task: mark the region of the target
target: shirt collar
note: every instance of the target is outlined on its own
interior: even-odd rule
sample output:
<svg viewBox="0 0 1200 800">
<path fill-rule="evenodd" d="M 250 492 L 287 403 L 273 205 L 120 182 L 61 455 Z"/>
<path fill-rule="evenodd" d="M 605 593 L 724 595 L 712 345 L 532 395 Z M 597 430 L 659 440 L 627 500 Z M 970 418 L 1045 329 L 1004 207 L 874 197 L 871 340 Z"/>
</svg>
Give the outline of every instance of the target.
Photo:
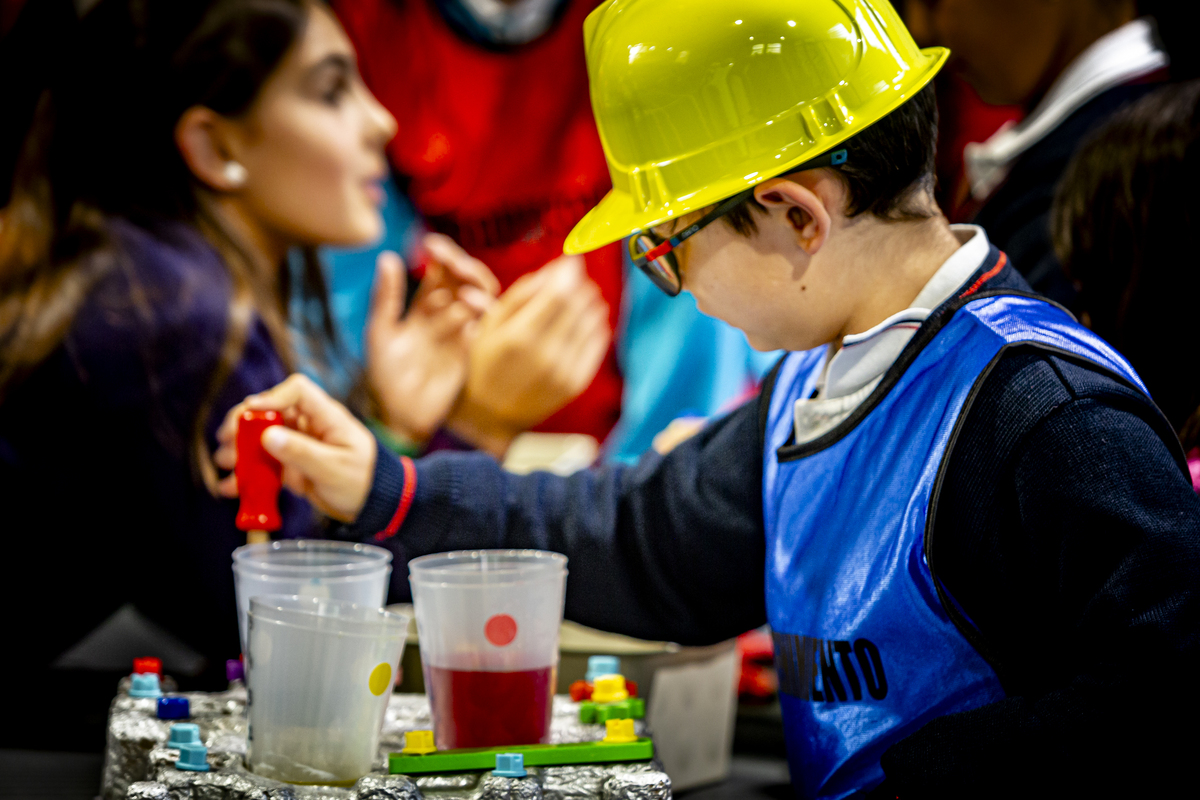
<svg viewBox="0 0 1200 800">
<path fill-rule="evenodd" d="M 960 247 L 942 264 L 914 299 L 910 307 L 893 315 L 866 331 L 844 337 L 840 348 L 828 362 L 822 397 L 833 398 L 852 394 L 883 375 L 932 310 L 951 297 L 981 265 L 990 251 L 990 244 L 983 229 L 973 225 L 952 225 L 951 229 L 961 243 Z"/>
<path fill-rule="evenodd" d="M 874 389 L 933 309 L 952 297 L 982 265 L 991 249 L 983 228 L 971 225 L 952 225 L 951 229 L 961 242 L 960 246 L 938 269 L 919 293 L 909 308 L 892 316 L 865 332 L 843 338 L 841 348 L 826 362 L 814 397 L 798 399 L 794 407 L 794 431 L 796 444 L 813 440 L 832 429 L 849 417 Z"/>
<path fill-rule="evenodd" d="M 1127 23 L 1099 38 L 1074 60 L 1055 81 L 1032 113 L 1019 123 L 1005 125 L 984 143 L 969 143 L 964 150 L 964 162 L 972 194 L 978 200 L 986 199 L 1007 176 L 1009 169 L 1019 156 L 1046 136 L 1072 113 L 1099 94 L 1165 67 L 1170 62 L 1167 56 L 1154 42 L 1151 24 L 1146 18 Z"/>
</svg>

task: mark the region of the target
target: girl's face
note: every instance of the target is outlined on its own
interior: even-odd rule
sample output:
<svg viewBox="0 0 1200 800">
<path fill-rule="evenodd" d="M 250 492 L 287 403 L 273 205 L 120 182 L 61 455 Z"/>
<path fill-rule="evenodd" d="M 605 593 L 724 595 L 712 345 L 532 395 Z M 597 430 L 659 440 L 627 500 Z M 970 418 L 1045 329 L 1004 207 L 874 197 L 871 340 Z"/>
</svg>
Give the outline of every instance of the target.
<svg viewBox="0 0 1200 800">
<path fill-rule="evenodd" d="M 383 148 L 396 132 L 396 122 L 365 87 L 357 69 L 354 50 L 339 23 L 323 5 L 313 4 L 303 33 L 268 80 L 248 112 L 235 121 L 230 155 L 246 168 L 247 179 L 236 195 L 242 214 L 268 238 L 281 245 L 364 245 L 382 234 L 382 220 L 378 210 L 385 196 L 381 184 L 388 172 Z"/>
</svg>

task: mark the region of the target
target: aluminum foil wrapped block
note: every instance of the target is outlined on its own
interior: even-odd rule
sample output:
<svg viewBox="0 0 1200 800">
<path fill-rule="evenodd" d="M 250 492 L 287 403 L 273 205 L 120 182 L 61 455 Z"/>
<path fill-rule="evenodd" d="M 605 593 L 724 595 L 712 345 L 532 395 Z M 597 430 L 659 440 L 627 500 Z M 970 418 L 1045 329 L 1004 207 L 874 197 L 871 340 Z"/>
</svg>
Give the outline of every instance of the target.
<svg viewBox="0 0 1200 800">
<path fill-rule="evenodd" d="M 170 800 L 168 787 L 164 784 L 156 782 L 146 781 L 141 781 L 130 784 L 125 795 L 126 800 Z"/>
<path fill-rule="evenodd" d="M 404 734 L 413 730 L 432 730 L 432 721 L 429 704 L 425 696 L 420 694 L 392 694 L 385 712 L 384 722 L 381 730 L 380 745 L 381 758 L 378 764 L 378 768 L 386 770 L 386 753 L 398 752 L 404 747 Z"/>
<path fill-rule="evenodd" d="M 618 784 L 623 785 L 627 776 L 652 776 L 665 784 L 667 793 L 662 797 L 670 798 L 670 779 L 655 762 L 637 762 L 594 765 L 585 765 L 542 768 L 543 800 L 581 800 L 585 798 L 606 799 L 605 787 L 610 779 L 619 778 Z M 655 798 L 660 795 L 647 795 Z M 634 782 L 641 779 L 633 778 Z"/>
<path fill-rule="evenodd" d="M 166 786 L 171 800 L 354 800 L 354 791 L 348 788 L 321 786 L 317 787 L 293 786 L 256 775 L 245 770 L 242 754 L 237 752 L 208 752 L 209 772 L 181 771 L 174 766 L 180 754 L 176 748 L 159 747 L 151 751 L 149 761 L 154 780 Z"/>
<path fill-rule="evenodd" d="M 171 724 L 182 720 L 158 720 L 157 715 L 157 700 L 152 698 L 134 698 L 119 693 L 110 706 L 102 781 L 102 797 L 106 800 L 118 800 L 125 797 L 129 784 L 150 779 L 149 755 L 152 750 L 167 743 Z M 187 721 L 199 725 L 202 742 L 212 750 L 244 753 L 246 740 L 245 688 L 237 688 L 231 691 L 219 693 L 188 693 L 181 695 L 189 700 L 190 716 Z M 122 686 L 129 681 L 123 678 Z"/>
<path fill-rule="evenodd" d="M 369 775 L 362 778 L 355 784 L 354 789 L 356 800 L 422 800 L 422 793 L 414 782 L 405 776 L 377 775 Z"/>
<path fill-rule="evenodd" d="M 493 775 L 486 775 L 482 782 L 480 800 L 543 800 L 543 793 L 536 774 L 531 771 L 528 777 L 522 778 L 501 777 Z"/>
<path fill-rule="evenodd" d="M 416 782 L 424 797 L 431 797 L 444 798 L 448 800 L 460 798 L 475 798 L 477 794 L 476 789 L 482 778 L 482 773 L 476 772 L 444 773 L 423 775 L 416 778 Z"/>
<path fill-rule="evenodd" d="M 414 778 L 386 773 L 386 754 L 401 750 L 406 732 L 433 728 L 425 695 L 392 694 L 385 715 L 376 769 L 351 786 L 299 785 L 285 784 L 247 771 L 244 760 L 247 730 L 245 689 L 239 686 L 221 694 L 188 693 L 192 723 L 199 725 L 201 739 L 208 749 L 209 772 L 194 772 L 176 769 L 179 751 L 166 746 L 172 721 L 156 719 L 156 701 L 119 695 L 111 705 L 102 793 L 105 800 L 361 800 L 625 800 L 659 800 L 671 797 L 669 779 L 656 759 L 651 762 L 528 768 L 529 776 L 518 779 L 502 778 L 483 771 L 422 775 Z M 599 740 L 605 735 L 604 725 L 585 725 L 578 722 L 578 704 L 564 697 L 554 697 L 550 740 L 555 743 Z M 636 726 L 640 735 L 646 728 L 640 720 Z"/>
<path fill-rule="evenodd" d="M 672 797 L 670 780 L 665 773 L 654 771 L 616 774 L 606 780 L 603 786 L 603 800 L 668 800 Z"/>
</svg>

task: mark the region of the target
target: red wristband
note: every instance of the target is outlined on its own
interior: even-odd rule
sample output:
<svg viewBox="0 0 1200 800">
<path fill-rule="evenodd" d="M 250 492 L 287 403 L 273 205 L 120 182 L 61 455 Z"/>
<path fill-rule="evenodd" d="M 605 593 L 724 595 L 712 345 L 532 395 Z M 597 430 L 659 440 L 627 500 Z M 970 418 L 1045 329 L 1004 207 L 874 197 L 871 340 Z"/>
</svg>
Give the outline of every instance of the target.
<svg viewBox="0 0 1200 800">
<path fill-rule="evenodd" d="M 395 536 L 407 515 L 411 507 L 414 498 L 416 485 L 416 470 L 412 459 L 406 456 L 401 456 L 400 461 L 403 469 L 404 479 L 404 485 L 396 511 L 386 527 L 374 536 L 375 540 L 382 541 Z"/>
</svg>

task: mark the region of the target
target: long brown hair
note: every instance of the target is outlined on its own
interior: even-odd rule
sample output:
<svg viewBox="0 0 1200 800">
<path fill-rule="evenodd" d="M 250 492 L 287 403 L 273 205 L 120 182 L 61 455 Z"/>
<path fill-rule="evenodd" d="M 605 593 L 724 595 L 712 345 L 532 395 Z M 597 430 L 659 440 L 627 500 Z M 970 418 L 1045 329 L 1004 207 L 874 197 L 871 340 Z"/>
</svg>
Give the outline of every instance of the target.
<svg viewBox="0 0 1200 800">
<path fill-rule="evenodd" d="M 1196 188 L 1200 181 L 1200 80 L 1163 87 L 1113 116 L 1076 152 L 1059 186 L 1052 217 L 1056 251 L 1068 273 L 1081 287 L 1080 303 L 1094 330 L 1129 359 L 1188 450 L 1200 443 L 1200 373 L 1189 360 L 1198 332 L 1195 311 L 1200 289 L 1200 274 L 1195 253 L 1195 231 L 1200 222 L 1200 199 Z"/>
<path fill-rule="evenodd" d="M 221 255 L 232 284 L 224 342 L 189 435 L 192 464 L 198 476 L 210 489 L 217 483 L 204 435 L 217 395 L 240 359 L 253 320 L 262 319 L 279 356 L 290 371 L 295 360 L 287 325 L 287 299 L 293 282 L 287 265 L 259 266 L 210 212 L 207 196 L 185 164 L 174 142 L 174 126 L 185 110 L 199 104 L 232 119 L 245 112 L 306 25 L 311 0 L 103 0 L 71 29 L 54 32 L 61 46 L 38 99 L 14 169 L 11 195 L 0 229 L 0 400 L 59 345 L 92 287 L 119 259 L 105 233 L 107 217 L 120 216 L 142 224 L 167 219 L 187 222 L 199 229 Z M 300 292 L 320 305 L 320 321 L 314 325 L 306 316 L 304 332 L 314 339 L 335 340 L 323 275 L 313 249 L 303 251 Z M 145 307 L 134 285 L 130 305 Z M 329 352 L 321 343 L 309 352 Z"/>
</svg>

